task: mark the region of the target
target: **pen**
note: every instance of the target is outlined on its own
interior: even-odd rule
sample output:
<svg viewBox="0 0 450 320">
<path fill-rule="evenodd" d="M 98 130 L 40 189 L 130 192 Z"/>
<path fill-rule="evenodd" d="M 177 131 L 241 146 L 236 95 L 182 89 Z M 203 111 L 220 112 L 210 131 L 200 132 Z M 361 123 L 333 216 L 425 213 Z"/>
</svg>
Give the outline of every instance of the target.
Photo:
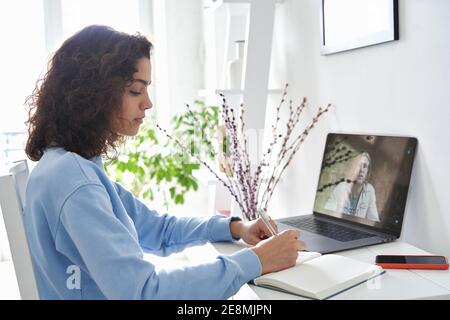
<svg viewBox="0 0 450 320">
<path fill-rule="evenodd" d="M 269 230 L 274 236 L 278 234 L 277 233 L 273 226 L 271 224 L 269 218 L 265 212 L 264 210 L 259 210 L 259 215 L 262 219 L 263 221 L 266 225 Z"/>
</svg>

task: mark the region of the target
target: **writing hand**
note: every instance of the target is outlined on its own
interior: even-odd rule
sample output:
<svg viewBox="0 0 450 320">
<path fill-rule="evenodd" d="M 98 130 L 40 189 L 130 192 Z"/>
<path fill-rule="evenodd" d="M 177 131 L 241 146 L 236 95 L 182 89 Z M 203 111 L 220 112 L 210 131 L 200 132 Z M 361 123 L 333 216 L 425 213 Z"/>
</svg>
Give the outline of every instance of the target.
<svg viewBox="0 0 450 320">
<path fill-rule="evenodd" d="M 247 244 L 254 245 L 260 242 L 261 240 L 266 239 L 272 236 L 272 232 L 271 232 L 261 217 L 256 220 L 247 222 L 237 221 L 233 221 L 230 226 L 231 234 L 236 238 L 242 238 Z M 278 232 L 277 225 L 273 220 L 269 219 L 271 225 L 276 232 Z"/>
</svg>

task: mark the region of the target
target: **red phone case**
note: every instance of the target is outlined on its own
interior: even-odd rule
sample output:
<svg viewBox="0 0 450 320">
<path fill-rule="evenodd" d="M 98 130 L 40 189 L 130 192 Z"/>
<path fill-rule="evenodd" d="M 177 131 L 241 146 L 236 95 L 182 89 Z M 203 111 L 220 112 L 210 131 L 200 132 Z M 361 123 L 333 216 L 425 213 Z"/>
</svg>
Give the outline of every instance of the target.
<svg viewBox="0 0 450 320">
<path fill-rule="evenodd" d="M 406 264 L 400 263 L 376 263 L 376 265 L 380 266 L 385 269 L 418 269 L 439 270 L 448 270 L 449 266 L 448 261 L 446 257 L 444 257 L 446 263 L 442 264 Z M 409 256 L 426 257 L 430 257 L 430 255 L 406 255 Z M 406 256 L 404 255 L 388 255 L 391 256 Z"/>
</svg>

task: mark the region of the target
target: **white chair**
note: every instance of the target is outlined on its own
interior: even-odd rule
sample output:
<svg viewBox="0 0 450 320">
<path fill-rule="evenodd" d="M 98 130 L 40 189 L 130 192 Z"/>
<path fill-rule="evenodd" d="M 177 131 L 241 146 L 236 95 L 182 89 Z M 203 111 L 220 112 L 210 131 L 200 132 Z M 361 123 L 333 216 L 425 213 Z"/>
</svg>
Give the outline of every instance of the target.
<svg viewBox="0 0 450 320">
<path fill-rule="evenodd" d="M 26 185 L 29 174 L 28 166 L 25 159 L 15 164 L 10 170 L 10 174 L 0 175 L 0 204 L 7 233 L 13 262 L 21 298 L 25 300 L 37 300 L 39 297 L 37 286 L 33 269 L 32 262 L 24 227 L 23 222 L 23 209 L 25 205 L 25 195 Z"/>
</svg>

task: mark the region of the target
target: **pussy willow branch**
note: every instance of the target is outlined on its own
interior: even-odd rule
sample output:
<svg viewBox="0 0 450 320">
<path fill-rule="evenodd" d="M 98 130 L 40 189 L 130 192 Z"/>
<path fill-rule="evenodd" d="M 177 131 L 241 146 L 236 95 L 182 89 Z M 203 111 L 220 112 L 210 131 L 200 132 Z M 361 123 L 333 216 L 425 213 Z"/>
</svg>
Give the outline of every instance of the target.
<svg viewBox="0 0 450 320">
<path fill-rule="evenodd" d="M 232 194 L 235 198 L 243 210 L 245 208 L 240 189 L 238 184 L 227 175 L 227 171 L 225 167 L 219 162 L 220 170 L 221 168 L 224 172 L 229 184 L 227 187 L 233 189 L 231 190 L 230 190 Z M 190 108 L 189 104 L 186 104 L 189 113 L 193 120 L 197 122 L 197 118 L 196 117 Z M 226 153 L 223 156 L 224 159 L 227 160 Z M 219 143 L 220 147 L 222 144 L 220 141 Z M 223 151 L 219 150 L 220 153 L 223 153 Z M 209 127 L 213 130 L 215 128 Z"/>
<path fill-rule="evenodd" d="M 208 169 L 219 181 L 221 181 L 224 186 L 229 190 L 231 194 L 236 200 L 240 206 L 240 208 L 244 213 L 245 211 L 242 205 L 239 201 L 236 195 L 227 183 L 217 175 L 213 169 L 204 161 L 200 159 L 198 155 L 194 154 L 194 157 Z M 159 130 L 163 131 L 166 136 L 173 141 L 180 147 L 181 147 L 184 152 L 189 152 L 178 140 L 174 138 L 169 134 L 168 134 L 166 130 L 162 128 L 157 124 L 158 125 L 156 125 Z"/>
<path fill-rule="evenodd" d="M 257 186 L 256 191 L 255 197 L 258 201 L 259 193 L 262 184 L 266 181 L 265 176 L 263 169 L 265 166 L 269 170 L 268 166 L 271 161 L 272 157 L 273 149 L 277 142 L 279 137 L 277 133 L 277 129 L 280 118 L 280 110 L 282 106 L 285 101 L 287 94 L 288 84 L 285 85 L 283 92 L 282 97 L 278 106 L 277 107 L 275 123 L 272 126 L 272 130 L 273 140 L 271 141 L 267 150 L 264 154 L 256 172 L 255 177 L 253 182 L 254 186 Z M 261 181 L 260 179 L 261 173 L 263 175 Z M 266 158 L 269 157 L 269 159 Z"/>
<path fill-rule="evenodd" d="M 220 113 L 225 123 L 225 131 L 224 135 L 227 149 L 223 155 L 223 147 L 218 151 L 225 160 L 225 167 L 219 160 L 219 165 L 225 172 L 227 183 L 222 179 L 211 167 L 196 154 L 192 155 L 211 172 L 230 192 L 232 196 L 238 204 L 245 218 L 251 220 L 256 218 L 259 210 L 267 211 L 268 204 L 282 175 L 291 162 L 294 156 L 321 116 L 328 111 L 332 105 L 328 105 L 324 110 L 320 108 L 310 124 L 291 142 L 292 135 L 298 123 L 303 110 L 306 106 L 306 98 L 294 109 L 291 100 L 289 104 L 289 115 L 286 125 L 286 131 L 282 134 L 277 131 L 280 120 L 280 110 L 286 99 L 288 85 L 286 84 L 281 100 L 276 110 L 276 117 L 275 122 L 272 126 L 272 140 L 253 174 L 253 170 L 249 155 L 247 138 L 245 134 L 245 124 L 244 117 L 245 109 L 243 104 L 240 105 L 239 124 L 239 131 L 233 108 L 228 107 L 225 97 L 221 92 L 222 104 L 222 109 Z M 168 138 L 173 140 L 187 153 L 187 148 L 158 125 L 158 129 L 164 132 Z M 228 157 L 227 158 L 228 149 L 230 153 L 231 167 L 233 176 L 229 176 L 226 169 Z M 276 154 L 275 161 L 272 165 L 272 153 Z M 195 116 L 188 106 L 187 107 L 195 121 Z M 265 189 L 260 197 L 261 188 Z M 223 142 L 218 142 L 221 147 Z"/>
<path fill-rule="evenodd" d="M 247 191 L 249 195 L 249 201 L 251 206 L 250 211 L 254 216 L 256 211 L 255 200 L 255 195 L 253 181 L 252 171 L 252 167 L 248 150 L 247 138 L 245 132 L 245 125 L 244 116 L 245 108 L 243 103 L 241 103 L 240 108 L 240 115 L 239 117 L 241 126 L 241 138 L 244 144 L 243 149 L 244 158 L 245 164 L 245 171 L 247 186 Z"/>
<path fill-rule="evenodd" d="M 292 150 L 286 162 L 278 172 L 275 176 L 275 179 L 272 185 L 267 188 L 265 192 L 268 192 L 268 196 L 266 196 L 266 199 L 261 202 L 262 208 L 267 211 L 268 203 L 273 193 L 275 188 L 279 181 L 283 173 L 288 166 L 299 149 L 301 145 L 305 140 L 308 135 L 323 114 L 329 111 L 331 104 L 328 104 L 325 109 L 319 108 L 318 112 L 308 127 L 296 138 L 292 144 L 293 148 L 289 148 L 289 150 Z M 279 164 L 277 167 L 280 168 Z"/>
<path fill-rule="evenodd" d="M 292 106 L 290 104 L 290 118 L 288 122 L 287 129 L 283 143 L 280 150 L 279 149 L 277 160 L 274 164 L 278 164 L 284 158 L 287 151 L 286 146 L 290 139 L 292 134 L 298 123 L 302 112 L 306 106 L 307 101 L 305 97 L 300 105 L 299 105 L 294 114 Z"/>
<path fill-rule="evenodd" d="M 289 106 L 289 117 L 288 121 L 286 125 L 286 132 L 284 136 L 280 150 L 278 150 L 278 155 L 277 159 L 272 168 L 268 168 L 267 168 L 266 172 L 269 172 L 270 169 L 273 169 L 270 175 L 267 174 L 265 175 L 267 183 L 266 188 L 263 194 L 261 200 L 261 204 L 265 200 L 276 178 L 276 173 L 277 168 L 282 165 L 281 164 L 286 154 L 286 146 L 290 139 L 293 131 L 298 123 L 300 118 L 301 113 L 306 106 L 306 98 L 304 98 L 301 104 L 296 108 L 295 113 L 292 106 L 292 100 L 290 101 Z M 259 192 L 258 195 L 259 198 Z"/>
<path fill-rule="evenodd" d="M 243 102 L 240 105 L 240 116 L 239 114 L 240 124 L 241 138 L 244 144 L 243 149 L 243 154 L 246 170 L 245 168 L 245 173 L 247 185 L 247 190 L 249 197 L 250 208 L 247 209 L 254 215 L 256 210 L 255 203 L 255 194 L 253 186 L 252 171 L 248 150 L 247 139 L 245 132 L 245 125 L 244 116 L 245 108 Z"/>
<path fill-rule="evenodd" d="M 192 110 L 189 104 L 186 103 L 185 106 L 187 109 L 190 117 L 193 122 L 193 124 L 192 124 L 195 128 L 201 135 L 200 140 L 205 142 L 205 129 L 207 129 L 200 126 L 200 122 L 197 117 Z M 209 123 L 211 122 L 207 122 L 207 128 L 211 131 L 213 131 L 217 129 Z M 194 152 L 196 146 L 194 144 Z M 197 141 L 196 141 L 194 138 L 194 142 L 199 142 Z M 209 153 L 209 149 L 208 152 L 208 156 L 210 156 Z M 211 143 L 208 139 L 208 143 Z M 203 149 L 200 151 L 204 151 Z"/>
<path fill-rule="evenodd" d="M 224 95 L 220 93 L 222 100 L 222 107 L 225 125 L 230 137 L 230 143 L 231 147 L 230 149 L 232 157 L 233 173 L 235 173 L 237 181 L 237 186 L 242 196 L 243 201 L 242 206 L 246 206 L 249 210 L 252 208 L 250 192 L 248 185 L 244 182 L 248 179 L 247 175 L 252 174 L 243 168 L 242 159 L 247 157 L 247 160 L 243 160 L 249 162 L 248 155 L 244 150 L 241 154 L 242 148 L 239 142 L 235 115 L 234 114 L 234 109 L 229 107 L 227 103 Z M 251 219 L 251 213 L 249 219 Z"/>
<path fill-rule="evenodd" d="M 330 109 L 332 105 L 330 103 L 325 109 L 319 108 L 318 112 L 316 115 L 316 117 L 314 117 L 312 122 L 308 128 L 294 140 L 292 144 L 286 149 L 286 152 L 292 149 L 298 148 L 299 142 L 302 139 L 304 139 L 304 132 L 308 130 L 307 134 L 313 128 L 318 121 L 320 117 Z"/>
<path fill-rule="evenodd" d="M 280 178 L 285 169 L 290 163 L 294 155 L 297 151 L 300 145 L 304 140 L 314 126 L 318 119 L 323 113 L 327 111 L 330 106 L 324 111 L 320 108 L 317 115 L 314 118 L 312 122 L 294 141 L 289 148 L 286 149 L 284 144 L 280 153 L 281 159 L 275 164 L 273 173 L 264 192 L 263 197 L 261 203 L 264 209 L 267 209 L 267 205 Z M 289 150 L 292 150 L 290 155 L 287 160 L 286 159 Z M 284 166 L 283 164 L 283 160 L 285 160 Z"/>
<path fill-rule="evenodd" d="M 250 160 L 248 152 L 247 138 L 245 134 L 245 127 L 244 116 L 245 108 L 243 103 L 241 103 L 240 106 L 240 115 L 239 117 L 241 125 L 241 136 L 244 142 L 243 152 L 244 156 L 244 159 L 246 164 L 247 170 L 250 170 L 251 164 L 250 165 Z"/>
<path fill-rule="evenodd" d="M 235 121 L 234 110 L 228 106 L 224 95 L 221 92 L 220 96 L 222 97 L 222 114 L 225 124 L 226 131 L 225 135 L 226 139 L 226 147 L 230 149 L 232 164 L 232 171 L 235 176 L 236 181 L 232 180 L 236 185 L 236 189 L 240 196 L 241 202 L 239 203 L 241 207 L 249 207 L 248 203 L 247 194 L 245 188 L 246 187 L 242 188 L 243 184 L 241 181 L 245 178 L 242 177 L 242 169 L 239 167 L 241 156 L 239 148 L 239 143 L 237 139 L 237 129 Z"/>
<path fill-rule="evenodd" d="M 197 118 L 196 117 L 192 111 L 189 104 L 185 104 L 186 107 L 190 115 L 194 120 L 196 122 L 197 122 Z"/>
<path fill-rule="evenodd" d="M 279 153 L 278 154 L 277 163 L 284 157 L 287 143 L 288 143 L 291 137 L 291 135 L 298 123 L 302 112 L 306 106 L 307 101 L 305 97 L 301 103 L 296 109 L 294 113 L 292 106 L 290 104 L 290 117 L 287 126 L 287 131 L 285 135 L 285 138 L 282 145 Z"/>
<path fill-rule="evenodd" d="M 282 97 L 278 106 L 277 109 L 275 124 L 272 125 L 272 131 L 273 139 L 269 145 L 268 149 L 264 155 L 263 156 L 262 162 L 265 163 L 270 163 L 273 149 L 272 149 L 276 144 L 278 140 L 280 137 L 277 132 L 277 129 L 280 118 L 280 110 L 282 106 L 285 101 L 287 94 L 287 92 L 288 84 L 286 84 L 283 92 Z M 266 156 L 270 156 L 267 162 Z"/>
<path fill-rule="evenodd" d="M 238 183 L 235 179 L 230 178 L 226 173 L 226 168 L 221 164 L 219 164 L 224 171 L 228 181 L 228 186 L 230 191 L 234 191 L 231 193 L 238 203 L 243 213 L 244 212 L 248 212 L 249 210 L 250 203 L 243 193 L 246 190 L 241 190 L 240 185 L 241 187 L 242 183 Z M 225 97 L 223 97 L 223 102 L 222 109 L 223 109 L 226 128 L 237 134 L 234 114 L 232 108 L 230 111 L 226 102 Z M 194 114 L 190 108 L 189 104 L 185 104 L 188 110 L 190 115 L 195 121 L 197 120 Z M 239 146 L 238 141 L 233 141 L 235 146 Z M 227 160 L 226 153 L 224 156 L 225 161 Z M 233 151 L 232 153 L 234 156 L 235 154 Z M 232 117 L 228 114 L 231 113 Z M 234 163 L 238 163 L 235 160 Z"/>
<path fill-rule="evenodd" d="M 241 212 L 248 212 L 248 208 L 246 208 L 245 203 L 242 198 L 242 195 L 238 184 L 235 179 L 229 176 L 225 173 L 225 175 L 229 183 L 230 187 L 234 190 L 236 195 L 235 199 L 236 199 L 241 208 L 241 210 L 243 209 L 245 210 Z M 220 164 L 223 170 L 224 169 L 223 165 Z"/>
</svg>

